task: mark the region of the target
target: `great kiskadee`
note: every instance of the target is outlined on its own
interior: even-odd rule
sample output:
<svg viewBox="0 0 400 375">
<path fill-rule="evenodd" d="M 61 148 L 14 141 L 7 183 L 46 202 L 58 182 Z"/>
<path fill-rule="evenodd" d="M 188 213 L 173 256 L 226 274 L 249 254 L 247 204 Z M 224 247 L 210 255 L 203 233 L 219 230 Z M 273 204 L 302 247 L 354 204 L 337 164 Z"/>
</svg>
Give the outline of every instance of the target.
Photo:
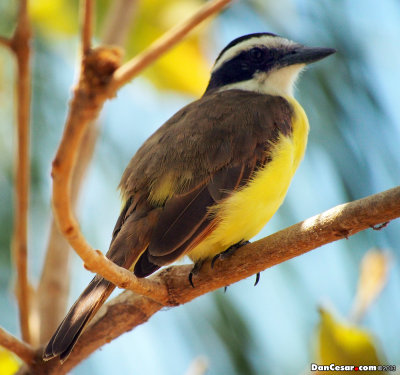
<svg viewBox="0 0 400 375">
<path fill-rule="evenodd" d="M 186 255 L 197 264 L 255 236 L 270 219 L 282 203 L 292 178 L 305 152 L 309 127 L 305 112 L 293 96 L 294 84 L 299 73 L 306 65 L 336 52 L 329 48 L 310 48 L 270 33 L 256 33 L 237 38 L 225 47 L 216 59 L 208 86 L 203 96 L 177 112 L 144 143 L 134 156 L 123 174 L 120 186 L 124 201 L 124 207 L 116 223 L 107 257 L 120 266 L 131 269 L 137 277 L 144 277 Z M 108 297 L 115 286 L 97 274 L 74 304 L 47 345 L 43 356 L 46 360 L 59 355 L 62 361 L 68 356 L 84 328 Z"/>
</svg>

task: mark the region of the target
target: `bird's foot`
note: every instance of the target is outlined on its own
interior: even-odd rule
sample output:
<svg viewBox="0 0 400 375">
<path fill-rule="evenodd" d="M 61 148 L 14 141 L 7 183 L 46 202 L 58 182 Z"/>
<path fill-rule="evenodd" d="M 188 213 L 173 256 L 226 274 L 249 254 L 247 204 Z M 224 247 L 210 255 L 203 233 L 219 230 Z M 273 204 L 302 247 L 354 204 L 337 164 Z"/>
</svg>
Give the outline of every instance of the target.
<svg viewBox="0 0 400 375">
<path fill-rule="evenodd" d="M 204 260 L 200 260 L 195 263 L 192 269 L 189 274 L 188 279 L 190 284 L 193 288 L 195 287 L 193 281 L 193 276 L 198 274 L 201 268 L 204 263 Z"/>
<path fill-rule="evenodd" d="M 213 257 L 213 258 L 211 262 L 211 268 L 213 268 L 215 263 L 217 259 L 225 259 L 231 256 L 232 254 L 236 252 L 236 250 L 245 245 L 251 242 L 249 241 L 241 241 L 237 243 L 229 247 L 229 248 Z"/>
</svg>

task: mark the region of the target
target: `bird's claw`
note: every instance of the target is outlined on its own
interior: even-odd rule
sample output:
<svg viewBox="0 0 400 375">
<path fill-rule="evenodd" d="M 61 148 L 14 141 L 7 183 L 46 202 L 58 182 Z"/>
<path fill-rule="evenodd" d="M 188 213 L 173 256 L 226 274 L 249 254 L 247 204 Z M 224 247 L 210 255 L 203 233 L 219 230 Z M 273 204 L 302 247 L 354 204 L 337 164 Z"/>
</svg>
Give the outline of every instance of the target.
<svg viewBox="0 0 400 375">
<path fill-rule="evenodd" d="M 217 259 L 223 259 L 227 258 L 237 251 L 236 250 L 243 246 L 251 242 L 249 241 L 241 241 L 237 243 L 229 247 L 229 248 L 222 252 L 216 255 L 212 258 L 211 264 L 211 268 L 213 268 L 215 263 Z"/>
<path fill-rule="evenodd" d="M 204 262 L 204 260 L 202 261 L 197 261 L 194 265 L 188 276 L 188 278 L 189 282 L 193 289 L 194 288 L 195 288 L 193 281 L 193 276 L 198 274 Z"/>
</svg>

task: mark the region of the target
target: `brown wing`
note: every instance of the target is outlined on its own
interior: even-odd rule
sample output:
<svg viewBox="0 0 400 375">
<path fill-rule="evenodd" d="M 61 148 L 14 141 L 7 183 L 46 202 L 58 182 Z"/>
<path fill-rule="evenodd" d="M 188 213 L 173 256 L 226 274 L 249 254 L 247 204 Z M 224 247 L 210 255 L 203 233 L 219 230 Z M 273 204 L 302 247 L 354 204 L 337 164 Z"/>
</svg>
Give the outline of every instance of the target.
<svg viewBox="0 0 400 375">
<path fill-rule="evenodd" d="M 209 214 L 209 208 L 230 194 L 248 181 L 255 169 L 264 164 L 269 156 L 267 152 L 280 133 L 287 135 L 291 132 L 291 124 L 292 110 L 289 103 L 283 98 L 236 90 L 232 90 L 208 95 L 184 108 L 153 134 L 137 153 L 125 171 L 121 183 L 121 188 L 127 196 L 146 192 L 153 207 L 162 207 L 157 223 L 153 229 L 149 246 L 136 263 L 134 271 L 137 276 L 144 277 L 181 256 L 197 241 L 212 231 L 214 224 Z"/>
</svg>

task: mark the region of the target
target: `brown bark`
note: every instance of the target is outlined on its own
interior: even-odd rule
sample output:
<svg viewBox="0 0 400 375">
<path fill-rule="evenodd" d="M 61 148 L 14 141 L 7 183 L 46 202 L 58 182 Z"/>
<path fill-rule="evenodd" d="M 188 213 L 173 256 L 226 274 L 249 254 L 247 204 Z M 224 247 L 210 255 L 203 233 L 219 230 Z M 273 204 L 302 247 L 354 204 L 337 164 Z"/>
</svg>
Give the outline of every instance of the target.
<svg viewBox="0 0 400 375">
<path fill-rule="evenodd" d="M 38 289 L 38 305 L 40 321 L 40 338 L 39 343 L 44 344 L 49 339 L 65 315 L 66 312 L 70 281 L 69 259 L 71 254 L 69 244 L 59 231 L 53 218 L 50 229 L 50 234 L 46 253 L 46 257 Z M 131 19 L 134 14 L 133 9 L 137 5 L 137 0 L 118 0 L 112 3 L 112 9 L 107 13 L 106 25 L 103 37 L 103 43 L 109 45 L 122 45 L 123 41 L 128 33 L 129 28 L 132 24 Z M 80 190 L 94 151 L 99 132 L 100 124 L 99 120 L 87 127 L 82 143 L 85 146 L 80 148 L 78 158 L 79 162 L 74 170 L 71 183 L 71 205 L 75 211 L 77 204 Z"/>
<path fill-rule="evenodd" d="M 31 296 L 27 270 L 28 232 L 28 214 L 30 179 L 30 114 L 31 92 L 31 71 L 30 64 L 31 52 L 30 48 L 31 28 L 27 10 L 27 0 L 20 0 L 17 25 L 12 37 L 8 42 L 3 38 L 3 44 L 8 45 L 15 54 L 17 65 L 17 140 L 15 174 L 15 207 L 14 224 L 12 244 L 12 251 L 15 263 L 17 276 L 16 281 L 16 291 L 19 309 L 19 316 L 22 335 L 23 340 L 28 343 L 32 343 L 32 338 L 29 321 L 30 317 L 30 300 Z"/>
<path fill-rule="evenodd" d="M 35 355 L 35 351 L 33 349 L 30 345 L 23 342 L 4 330 L 4 329 L 0 328 L 0 345 L 6 348 L 15 354 L 27 363 L 31 363 Z"/>
<path fill-rule="evenodd" d="M 242 247 L 230 257 L 216 262 L 212 270 L 209 263 L 206 263 L 194 278 L 195 288 L 192 288 L 188 281 L 188 275 L 192 267 L 191 265 L 168 267 L 151 278 L 156 282 L 162 283 L 168 288 L 168 300 L 165 305 L 174 306 L 186 303 L 202 295 L 227 285 L 231 284 L 328 243 L 351 236 L 363 230 L 371 228 L 378 229 L 381 224 L 400 217 L 400 186 L 353 202 L 340 205 L 248 245 Z M 41 349 L 37 351 L 37 361 L 30 371 L 20 373 L 40 375 L 65 374 L 94 351 L 122 334 L 145 322 L 164 305 L 129 291 L 125 291 L 103 306 L 87 329 L 82 335 L 67 361 L 62 366 L 57 359 L 47 362 L 40 361 Z"/>
</svg>

